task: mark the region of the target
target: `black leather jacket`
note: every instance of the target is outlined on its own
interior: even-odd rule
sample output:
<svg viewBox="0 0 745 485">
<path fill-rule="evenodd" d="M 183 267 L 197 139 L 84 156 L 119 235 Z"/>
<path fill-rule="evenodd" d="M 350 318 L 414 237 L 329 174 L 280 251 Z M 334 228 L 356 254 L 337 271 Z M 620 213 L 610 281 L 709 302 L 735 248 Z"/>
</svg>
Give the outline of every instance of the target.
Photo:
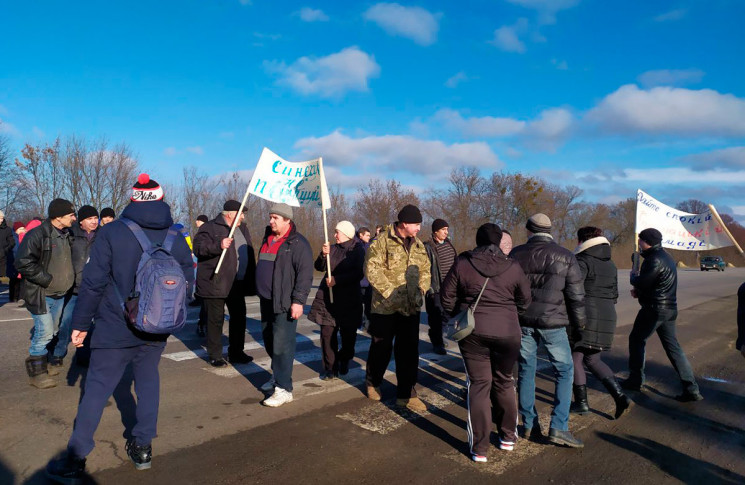
<svg viewBox="0 0 745 485">
<path fill-rule="evenodd" d="M 29 311 L 33 314 L 43 314 L 47 313 L 45 288 L 49 286 L 53 278 L 47 271 L 52 252 L 51 243 L 51 233 L 55 230 L 48 219 L 39 226 L 26 233 L 19 247 L 15 264 L 24 281 L 22 288 L 22 296 Z"/>
<path fill-rule="evenodd" d="M 631 285 L 635 288 L 640 305 L 650 307 L 677 309 L 677 270 L 673 259 L 659 244 L 640 252 L 644 259 L 638 275 L 631 274 Z"/>
</svg>

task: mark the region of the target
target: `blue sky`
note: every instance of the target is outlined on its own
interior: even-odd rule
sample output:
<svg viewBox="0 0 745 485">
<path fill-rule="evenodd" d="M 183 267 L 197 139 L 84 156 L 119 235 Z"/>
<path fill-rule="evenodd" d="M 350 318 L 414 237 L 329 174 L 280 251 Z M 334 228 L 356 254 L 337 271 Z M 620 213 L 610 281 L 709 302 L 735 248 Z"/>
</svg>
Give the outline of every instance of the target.
<svg viewBox="0 0 745 485">
<path fill-rule="evenodd" d="M 419 189 L 442 185 L 453 167 L 472 164 L 487 174 L 497 170 L 535 174 L 559 184 L 583 187 L 586 200 L 612 202 L 633 196 L 638 187 L 671 204 L 690 197 L 706 200 L 745 219 L 745 204 L 739 196 L 745 179 L 745 59 L 745 1 L 484 0 L 405 3 L 214 0 L 139 2 L 38 2 L 4 2 L 0 8 L 0 128 L 17 146 L 73 133 L 130 143 L 141 163 L 158 181 L 178 182 L 181 166 L 194 165 L 212 175 L 253 168 L 264 145 L 291 161 L 324 156 L 329 185 L 354 190 L 371 177 L 394 178 Z"/>
</svg>

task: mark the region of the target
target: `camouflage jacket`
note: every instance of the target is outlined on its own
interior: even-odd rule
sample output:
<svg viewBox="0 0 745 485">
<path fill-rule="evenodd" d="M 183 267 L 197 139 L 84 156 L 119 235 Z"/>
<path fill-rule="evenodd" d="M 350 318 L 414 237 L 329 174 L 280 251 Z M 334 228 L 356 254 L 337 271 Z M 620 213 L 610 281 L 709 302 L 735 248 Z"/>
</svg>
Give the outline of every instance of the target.
<svg viewBox="0 0 745 485">
<path fill-rule="evenodd" d="M 389 315 L 397 312 L 406 315 L 413 315 L 420 311 L 423 301 L 423 294 L 431 287 L 430 262 L 423 242 L 416 237 L 408 252 L 405 248 L 404 242 L 395 232 L 394 225 L 389 225 L 370 246 L 367 252 L 365 262 L 365 274 L 372 288 L 371 313 Z"/>
</svg>

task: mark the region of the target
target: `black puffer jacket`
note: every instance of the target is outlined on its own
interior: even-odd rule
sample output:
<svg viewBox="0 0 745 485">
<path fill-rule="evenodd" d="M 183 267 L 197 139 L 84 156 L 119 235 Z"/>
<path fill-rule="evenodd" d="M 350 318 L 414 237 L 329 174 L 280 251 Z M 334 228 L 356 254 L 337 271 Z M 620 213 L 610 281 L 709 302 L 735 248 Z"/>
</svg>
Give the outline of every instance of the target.
<svg viewBox="0 0 745 485">
<path fill-rule="evenodd" d="M 48 218 L 37 227 L 26 233 L 19 247 L 15 264 L 18 271 L 24 280 L 21 291 L 27 307 L 30 312 L 37 315 L 47 313 L 46 296 L 46 289 L 52 281 L 53 277 L 47 272 L 52 252 L 52 245 L 51 234 L 55 230 Z"/>
<path fill-rule="evenodd" d="M 362 298 L 360 290 L 360 283 L 364 274 L 363 270 L 365 255 L 365 249 L 363 243 L 356 238 L 342 243 L 332 245 L 330 249 L 331 273 L 335 281 L 333 289 L 334 304 L 330 302 L 326 277 L 322 279 L 308 315 L 308 319 L 320 325 L 340 326 L 358 328 L 362 321 Z M 316 270 L 322 272 L 326 275 L 327 267 L 327 261 L 321 252 L 316 260 L 314 266 Z"/>
<path fill-rule="evenodd" d="M 520 316 L 520 324 L 524 327 L 547 329 L 561 328 L 570 325 L 575 330 L 585 327 L 584 291 L 581 272 L 575 256 L 568 250 L 556 244 L 549 235 L 535 235 L 525 244 L 515 247 L 510 254 L 510 258 L 517 260 L 531 283 L 532 302 L 527 311 Z"/>
<path fill-rule="evenodd" d="M 77 222 L 70 227 L 70 236 L 73 268 L 75 273 L 75 281 L 72 289 L 73 293 L 77 295 L 82 281 L 82 276 L 85 265 L 88 260 L 91 246 L 97 233 L 97 229 L 93 231 L 93 235 L 89 240 L 84 231 Z"/>
<path fill-rule="evenodd" d="M 648 307 L 677 309 L 677 270 L 673 259 L 659 244 L 640 252 L 644 259 L 638 275 L 631 274 L 631 285 L 635 288 L 640 305 Z"/>
<path fill-rule="evenodd" d="M 227 298 L 236 276 L 238 259 L 235 240 L 227 250 L 218 274 L 214 274 L 218 262 L 222 252 L 221 243 L 223 239 L 228 237 L 230 229 L 221 213 L 216 218 L 203 224 L 196 233 L 193 242 L 193 251 L 197 259 L 196 295 L 203 298 Z M 250 234 L 245 224 L 240 224 L 237 229 L 241 231 L 248 244 L 248 263 L 244 280 L 244 289 L 243 294 L 246 296 L 255 295 L 255 271 L 256 267 L 255 254 Z"/>
<path fill-rule="evenodd" d="M 573 344 L 575 348 L 580 347 L 599 350 L 609 350 L 612 346 L 617 320 L 615 306 L 618 296 L 617 268 L 611 260 L 611 246 L 605 237 L 598 237 L 587 240 L 574 251 L 584 279 L 586 322 L 586 326 L 580 333 L 581 339 Z"/>
<path fill-rule="evenodd" d="M 520 327 L 518 315 L 524 313 L 531 301 L 530 283 L 519 265 L 506 257 L 496 245 L 481 246 L 457 257 L 451 269 L 443 282 L 440 292 L 440 298 L 444 311 L 451 315 L 456 314 L 475 302 L 484 285 L 487 276 L 489 281 L 474 312 L 475 322 L 474 334 L 493 337 L 520 336 Z"/>
</svg>

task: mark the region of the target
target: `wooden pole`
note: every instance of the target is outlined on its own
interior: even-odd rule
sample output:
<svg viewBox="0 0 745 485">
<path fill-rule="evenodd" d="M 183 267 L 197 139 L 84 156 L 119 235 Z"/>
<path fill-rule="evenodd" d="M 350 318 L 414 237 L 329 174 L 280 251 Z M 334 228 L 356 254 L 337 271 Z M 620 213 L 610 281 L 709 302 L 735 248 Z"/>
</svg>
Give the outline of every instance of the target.
<svg viewBox="0 0 745 485">
<path fill-rule="evenodd" d="M 323 168 L 322 157 L 319 157 L 319 174 L 321 181 L 321 194 L 322 208 L 324 231 L 325 241 L 328 245 L 329 241 L 327 219 L 327 209 L 324 194 L 326 190 L 325 176 Z M 330 253 L 326 255 L 327 269 L 327 277 L 331 279 L 331 268 Z M 333 292 L 332 287 L 328 286 L 329 292 L 330 303 L 334 304 Z"/>
<path fill-rule="evenodd" d="M 229 233 L 228 238 L 232 238 L 235 230 L 239 224 L 240 218 L 249 195 L 250 189 L 250 182 L 249 184 L 243 198 L 238 212 L 232 225 Z M 216 276 L 220 269 L 226 253 L 227 249 L 226 247 L 222 252 L 214 273 Z"/>
<path fill-rule="evenodd" d="M 726 234 L 730 239 L 743 258 L 745 258 L 745 253 L 744 255 L 743 250 L 733 236 L 726 226 L 718 213 L 715 208 L 712 204 L 707 204 L 712 214 L 717 221 L 719 223 Z"/>
</svg>

